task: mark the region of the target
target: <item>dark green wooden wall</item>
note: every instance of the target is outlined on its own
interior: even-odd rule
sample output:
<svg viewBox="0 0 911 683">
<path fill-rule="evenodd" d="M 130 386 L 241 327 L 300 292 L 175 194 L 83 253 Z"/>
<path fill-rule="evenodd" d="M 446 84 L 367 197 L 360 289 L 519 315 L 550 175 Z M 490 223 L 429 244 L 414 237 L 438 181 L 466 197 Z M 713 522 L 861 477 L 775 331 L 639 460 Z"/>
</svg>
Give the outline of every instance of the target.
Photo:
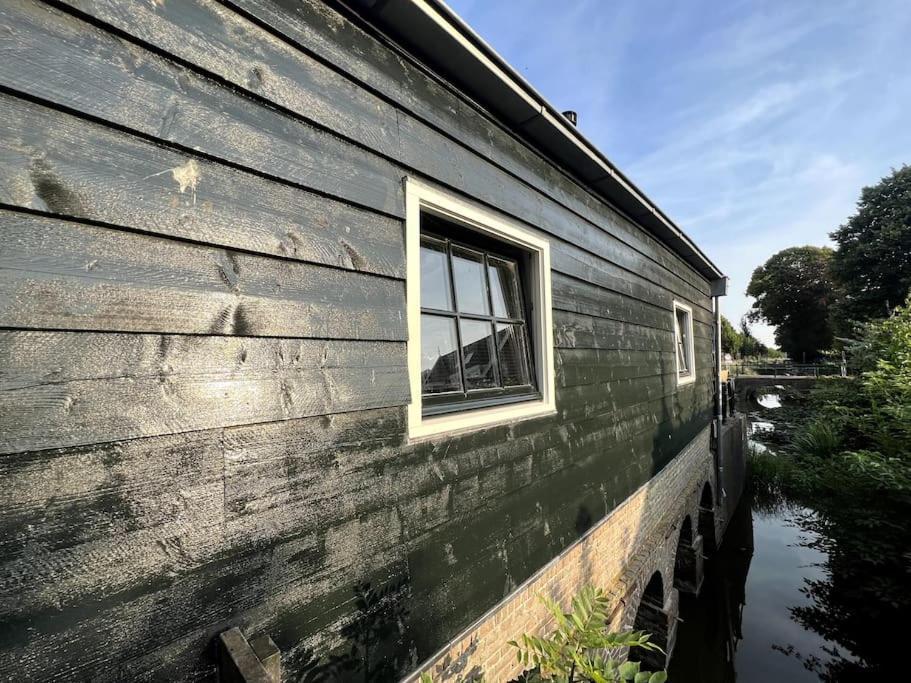
<svg viewBox="0 0 911 683">
<path fill-rule="evenodd" d="M 212 636 L 232 625 L 271 635 L 282 650 L 289 681 L 332 649 L 338 676 L 363 679 L 362 654 L 369 647 L 374 678 L 384 679 L 415 666 L 513 589 L 648 479 L 710 420 L 711 315 L 708 283 L 660 243 L 591 195 L 458 94 L 337 9 L 312 0 L 185 0 L 170 2 L 4 0 L 0 5 L 0 502 L 0 680 L 206 680 L 213 677 Z M 501 211 L 547 234 L 552 244 L 559 415 L 414 446 L 405 444 L 406 373 L 402 178 L 421 177 Z M 672 300 L 694 305 L 698 381 L 678 390 L 674 384 Z"/>
</svg>

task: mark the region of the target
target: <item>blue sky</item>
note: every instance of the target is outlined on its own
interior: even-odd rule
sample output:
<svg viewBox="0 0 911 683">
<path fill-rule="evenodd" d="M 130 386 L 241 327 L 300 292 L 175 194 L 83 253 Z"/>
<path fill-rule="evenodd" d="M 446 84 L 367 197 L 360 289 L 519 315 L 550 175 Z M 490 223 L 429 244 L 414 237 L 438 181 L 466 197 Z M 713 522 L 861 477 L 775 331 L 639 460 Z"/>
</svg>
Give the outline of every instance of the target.
<svg viewBox="0 0 911 683">
<path fill-rule="evenodd" d="M 750 304 L 744 293 L 753 269 L 775 252 L 788 246 L 828 243 L 828 234 L 852 213 L 861 188 L 911 160 L 911 2 L 907 0 L 797 0 L 772 2 L 635 0 L 450 0 L 449 5 L 558 108 L 578 110 L 580 129 L 699 244 L 732 280 L 722 311 L 736 324 Z M 757 325 L 759 337 L 771 342 L 771 329 Z"/>
</svg>

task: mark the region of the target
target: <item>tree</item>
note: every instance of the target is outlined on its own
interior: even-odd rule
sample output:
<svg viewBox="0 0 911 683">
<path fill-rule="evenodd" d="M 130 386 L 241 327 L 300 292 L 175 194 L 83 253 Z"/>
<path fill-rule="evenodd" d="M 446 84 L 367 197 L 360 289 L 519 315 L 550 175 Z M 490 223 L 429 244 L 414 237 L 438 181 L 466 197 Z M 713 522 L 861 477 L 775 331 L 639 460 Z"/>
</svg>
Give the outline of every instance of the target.
<svg viewBox="0 0 911 683">
<path fill-rule="evenodd" d="M 768 355 L 769 349 L 753 335 L 749 327 L 747 316 L 744 316 L 741 320 L 741 328 L 740 332 L 741 342 L 741 353 L 743 358 L 752 357 L 760 357 Z"/>
<path fill-rule="evenodd" d="M 864 188 L 857 204 L 857 212 L 830 235 L 838 246 L 831 263 L 833 276 L 841 291 L 834 313 L 837 328 L 842 335 L 850 332 L 854 322 L 863 322 L 888 317 L 891 308 L 902 304 L 911 289 L 911 166 L 903 166 L 873 186 Z"/>
<path fill-rule="evenodd" d="M 741 334 L 731 323 L 726 317 L 722 315 L 721 320 L 721 342 L 722 352 L 729 354 L 736 359 L 740 357 L 743 344 L 743 338 Z"/>
<path fill-rule="evenodd" d="M 804 246 L 786 249 L 775 254 L 753 272 L 746 294 L 755 299 L 748 316 L 751 321 L 764 320 L 776 327 L 775 338 L 779 347 L 794 360 L 815 359 L 821 351 L 829 348 L 834 338 L 830 318 L 830 311 L 834 287 L 830 271 L 833 250 L 825 247 Z"/>
</svg>

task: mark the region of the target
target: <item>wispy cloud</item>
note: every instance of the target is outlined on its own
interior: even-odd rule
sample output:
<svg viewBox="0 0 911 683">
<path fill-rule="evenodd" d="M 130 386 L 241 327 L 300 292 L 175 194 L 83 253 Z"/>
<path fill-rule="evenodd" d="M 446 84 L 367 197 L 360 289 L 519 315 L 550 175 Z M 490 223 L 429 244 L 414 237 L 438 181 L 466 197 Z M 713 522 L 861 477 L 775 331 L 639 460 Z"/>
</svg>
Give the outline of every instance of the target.
<svg viewBox="0 0 911 683">
<path fill-rule="evenodd" d="M 900 164 L 911 161 L 911 71 L 908 67 L 908 37 L 911 33 L 911 8 L 905 0 L 832 0 L 826 3 L 760 2 L 756 0 L 674 3 L 646 0 L 595 1 L 554 3 L 547 0 L 525 0 L 518 12 L 516 3 L 490 0 L 452 0 L 452 6 L 557 106 L 579 110 L 581 128 L 731 276 L 731 293 L 724 305 L 732 319 L 739 319 L 751 305 L 744 294 L 752 270 L 779 249 L 802 244 L 825 244 L 829 234 L 851 214 L 861 187 L 874 182 Z"/>
</svg>

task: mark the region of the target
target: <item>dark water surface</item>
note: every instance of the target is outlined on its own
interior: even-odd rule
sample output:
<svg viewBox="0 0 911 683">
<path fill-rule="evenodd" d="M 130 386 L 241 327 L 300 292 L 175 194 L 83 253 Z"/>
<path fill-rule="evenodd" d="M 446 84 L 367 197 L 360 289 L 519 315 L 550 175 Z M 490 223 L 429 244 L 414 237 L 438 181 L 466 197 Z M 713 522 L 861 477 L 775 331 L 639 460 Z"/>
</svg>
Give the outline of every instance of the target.
<svg viewBox="0 0 911 683">
<path fill-rule="evenodd" d="M 699 597 L 681 595 L 681 621 L 669 672 L 670 683 L 782 683 L 891 680 L 911 681 L 911 669 L 896 674 L 891 669 L 905 657 L 897 651 L 910 629 L 901 615 L 905 601 L 888 597 L 903 592 L 906 575 L 876 575 L 881 568 L 863 558 L 855 560 L 851 544 L 858 530 L 842 520 L 833 523 L 831 509 L 825 520 L 811 509 L 747 492 L 728 528 L 722 546 L 706 564 L 706 576 Z M 752 448 L 776 453 L 789 437 L 788 422 L 796 413 L 774 395 L 761 398 L 750 414 Z M 874 586 L 879 581 L 888 588 L 879 593 Z M 862 653 L 862 661 L 851 652 Z"/>
<path fill-rule="evenodd" d="M 743 501 L 729 527 L 722 547 L 707 565 L 706 577 L 698 598 L 681 594 L 681 619 L 674 654 L 669 671 L 670 683 L 750 683 L 820 681 L 819 675 L 805 666 L 804 662 L 828 659 L 827 650 L 835 647 L 816 633 L 806 629 L 792 617 L 792 609 L 810 606 L 811 600 L 804 592 L 807 582 L 826 578 L 822 564 L 826 558 L 824 553 L 812 547 L 817 537 L 802 524 L 813 517 L 811 510 L 783 507 L 773 512 L 752 511 L 749 499 Z"/>
</svg>

